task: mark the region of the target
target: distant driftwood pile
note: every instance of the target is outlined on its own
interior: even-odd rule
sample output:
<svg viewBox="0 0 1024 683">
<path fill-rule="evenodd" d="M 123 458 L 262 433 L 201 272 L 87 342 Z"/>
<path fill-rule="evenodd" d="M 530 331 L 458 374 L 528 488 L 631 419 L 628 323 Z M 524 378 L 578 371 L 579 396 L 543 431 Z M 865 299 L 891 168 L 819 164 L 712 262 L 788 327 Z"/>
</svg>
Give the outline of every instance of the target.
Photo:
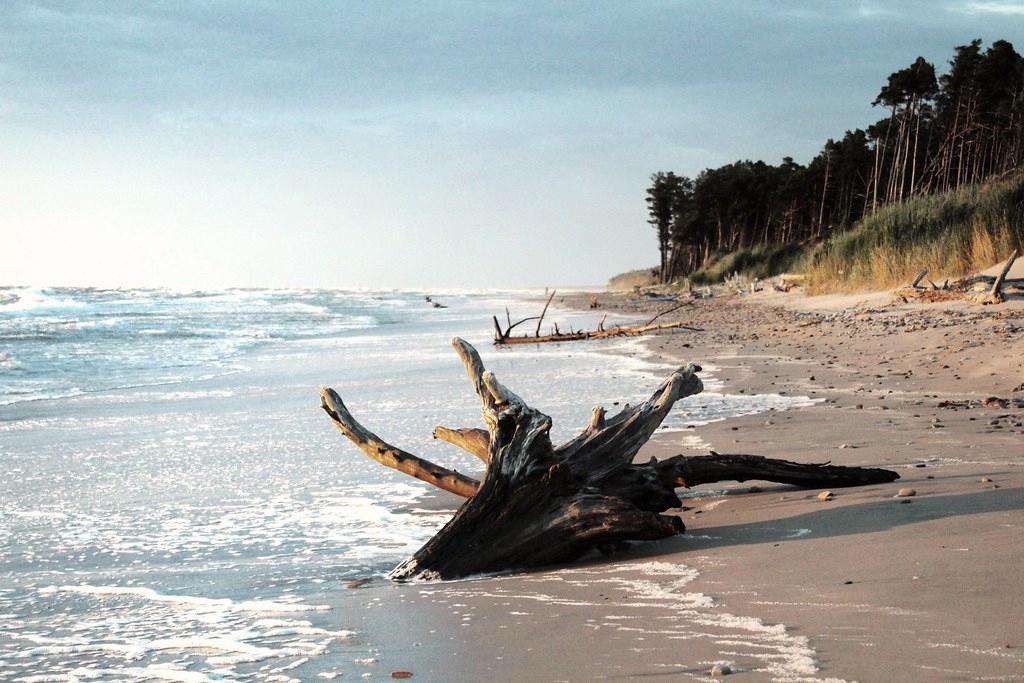
<svg viewBox="0 0 1024 683">
<path fill-rule="evenodd" d="M 494 343 L 498 345 L 527 344 L 571 341 L 606 338 L 620 336 L 633 336 L 659 330 L 674 329 L 686 329 L 694 331 L 702 331 L 698 328 L 687 326 L 683 321 L 655 324 L 656 319 L 693 303 L 688 300 L 662 311 L 641 325 L 635 326 L 616 326 L 605 328 L 604 324 L 608 314 L 599 321 L 596 330 L 574 330 L 570 327 L 569 331 L 562 331 L 555 322 L 549 335 L 541 335 L 541 325 L 556 291 L 552 291 L 547 300 L 539 316 L 532 316 L 513 322 L 506 308 L 506 328 L 502 328 L 497 316 L 492 317 L 494 328 Z M 533 336 L 526 334 L 516 336 L 512 335 L 512 331 L 521 324 L 537 320 Z M 592 300 L 591 308 L 597 307 Z"/>
<path fill-rule="evenodd" d="M 927 269 L 921 269 L 909 286 L 896 290 L 895 296 L 905 302 L 915 301 L 926 302 L 934 302 L 956 300 L 964 300 L 983 305 L 1001 303 L 1005 300 L 1004 290 L 1008 288 L 1024 289 L 1024 278 L 1010 279 L 1006 277 L 1018 256 L 1018 251 L 1014 250 L 997 276 L 976 274 L 953 281 L 946 280 L 941 286 L 929 280 L 927 287 L 920 284 L 926 279 Z"/>
<path fill-rule="evenodd" d="M 657 540 L 684 532 L 680 516 L 659 514 L 682 505 L 675 489 L 728 480 L 763 480 L 813 488 L 851 486 L 889 482 L 899 478 L 896 472 L 879 469 L 796 463 L 743 454 L 680 455 L 636 464 L 633 457 L 653 435 L 677 400 L 701 392 L 700 367 L 692 364 L 672 372 L 647 401 L 608 417 L 602 407 L 595 407 L 588 425 L 574 438 L 556 447 L 550 440 L 551 418 L 528 404 L 486 371 L 476 349 L 458 337 L 452 341 L 480 401 L 485 428 L 436 428 L 434 436 L 470 452 L 485 463 L 484 476 L 479 480 L 429 462 L 388 443 L 356 421 L 338 394 L 328 387 L 321 391 L 321 406 L 339 430 L 371 459 L 467 499 L 447 524 L 416 553 L 389 573 L 393 580 L 462 578 L 469 575 L 530 568 L 575 560 L 591 550 L 612 551 L 633 540 Z"/>
</svg>

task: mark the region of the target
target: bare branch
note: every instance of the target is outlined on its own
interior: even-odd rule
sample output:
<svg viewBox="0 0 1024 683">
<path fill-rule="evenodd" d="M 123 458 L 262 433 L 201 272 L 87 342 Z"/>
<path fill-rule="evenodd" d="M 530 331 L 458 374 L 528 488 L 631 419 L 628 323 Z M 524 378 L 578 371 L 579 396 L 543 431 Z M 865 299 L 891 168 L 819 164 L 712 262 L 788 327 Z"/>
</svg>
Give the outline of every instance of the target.
<svg viewBox="0 0 1024 683">
<path fill-rule="evenodd" d="M 557 290 L 552 290 L 552 291 L 545 304 L 541 314 L 538 320 L 535 332 L 535 336 L 540 336 L 540 330 L 542 322 L 550 304 Z"/>
<path fill-rule="evenodd" d="M 389 444 L 360 424 L 347 409 L 338 394 L 332 388 L 326 387 L 321 390 L 321 406 L 339 430 L 369 457 L 378 463 L 419 479 L 442 489 L 463 497 L 470 497 L 474 495 L 481 484 L 476 480 L 428 461 Z"/>
<path fill-rule="evenodd" d="M 646 322 L 644 325 L 651 325 L 654 321 L 663 316 L 667 314 L 680 309 L 693 303 L 692 301 L 685 301 L 675 306 L 670 308 L 669 308 L 659 313 Z"/>
<path fill-rule="evenodd" d="M 450 443 L 472 454 L 486 463 L 490 461 L 490 438 L 487 431 L 479 428 L 465 428 L 453 429 L 438 425 L 433 431 L 433 438 Z"/>
</svg>

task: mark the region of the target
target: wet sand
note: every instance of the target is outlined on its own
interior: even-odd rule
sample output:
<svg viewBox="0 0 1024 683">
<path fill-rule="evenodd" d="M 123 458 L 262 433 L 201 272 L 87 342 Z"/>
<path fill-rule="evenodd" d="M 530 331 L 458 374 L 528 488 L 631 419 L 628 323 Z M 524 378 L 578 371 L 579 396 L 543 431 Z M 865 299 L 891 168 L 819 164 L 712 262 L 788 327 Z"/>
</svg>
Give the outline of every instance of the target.
<svg viewBox="0 0 1024 683">
<path fill-rule="evenodd" d="M 812 407 L 736 418 L 654 437 L 638 458 L 693 452 L 693 436 L 720 453 L 750 453 L 807 462 L 881 466 L 898 470 L 902 480 L 885 485 L 835 490 L 833 501 L 818 501 L 817 492 L 758 482 L 730 483 L 693 490 L 686 502 L 686 535 L 572 567 L 461 582 L 394 586 L 380 582 L 345 591 L 346 625 L 393 636 L 382 641 L 377 661 L 366 664 L 368 678 L 387 678 L 393 670 L 411 670 L 417 680 L 590 680 L 636 678 L 706 680 L 714 662 L 729 662 L 736 681 L 1024 680 L 1024 408 L 1024 304 L 1013 301 L 998 307 L 893 305 L 888 297 L 810 299 L 773 294 L 701 300 L 665 318 L 686 320 L 703 332 L 682 331 L 647 338 L 645 348 L 663 361 L 708 363 L 727 393 L 787 393 L 823 399 Z M 601 294 L 602 310 L 623 311 L 644 319 L 667 305 Z M 914 497 L 896 498 L 899 488 L 914 488 Z M 587 306 L 590 295 L 562 303 Z"/>
</svg>

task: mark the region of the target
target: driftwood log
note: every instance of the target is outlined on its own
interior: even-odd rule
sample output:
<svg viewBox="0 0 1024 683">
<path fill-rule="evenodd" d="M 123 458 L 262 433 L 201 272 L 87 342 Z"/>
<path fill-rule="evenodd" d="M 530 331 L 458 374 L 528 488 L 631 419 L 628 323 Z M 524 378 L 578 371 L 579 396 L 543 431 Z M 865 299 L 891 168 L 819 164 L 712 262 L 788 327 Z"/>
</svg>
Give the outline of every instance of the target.
<svg viewBox="0 0 1024 683">
<path fill-rule="evenodd" d="M 507 308 L 506 313 L 507 325 L 503 330 L 496 315 L 492 317 L 494 328 L 494 345 L 530 344 L 598 339 L 622 336 L 635 336 L 655 331 L 674 329 L 684 329 L 694 331 L 702 331 L 681 321 L 666 323 L 654 324 L 654 320 L 688 305 L 692 305 L 693 301 L 686 301 L 662 311 L 641 325 L 629 326 L 621 325 L 609 328 L 604 328 L 605 315 L 598 324 L 596 330 L 570 330 L 566 332 L 561 331 L 556 323 L 553 327 L 552 334 L 540 335 L 542 323 L 556 291 L 552 291 L 546 302 L 540 315 L 521 319 L 513 323 Z M 533 320 L 537 321 L 534 336 L 525 335 L 515 336 L 511 332 L 520 325 Z"/>
<path fill-rule="evenodd" d="M 576 438 L 557 446 L 550 441 L 551 418 L 526 403 L 485 370 L 476 349 L 458 337 L 453 342 L 481 404 L 486 430 L 437 427 L 434 436 L 467 450 L 487 464 L 481 481 L 431 463 L 389 444 L 359 424 L 330 387 L 321 391 L 321 405 L 340 431 L 373 460 L 468 499 L 449 522 L 415 554 L 390 572 L 393 580 L 449 578 L 570 562 L 593 549 L 614 549 L 631 540 L 656 540 L 684 532 L 680 516 L 660 513 L 682 506 L 676 488 L 730 480 L 764 480 L 809 487 L 837 487 L 890 482 L 899 476 L 888 470 L 787 462 L 752 455 L 718 454 L 694 457 L 678 456 L 635 464 L 634 458 L 679 399 L 701 392 L 700 367 L 692 364 L 675 370 L 645 402 L 608 417 L 602 407 L 594 407 L 589 423 Z"/>
<path fill-rule="evenodd" d="M 636 326 L 618 326 L 604 329 L 562 332 L 557 330 L 550 335 L 532 336 L 503 336 L 496 333 L 494 344 L 499 345 L 529 344 L 587 340 L 624 336 L 636 336 L 655 331 L 674 329 L 684 329 L 694 331 L 702 331 L 698 328 L 687 326 L 684 321 Z"/>
<path fill-rule="evenodd" d="M 1020 253 L 1014 249 L 997 276 L 977 274 L 951 281 L 947 280 L 940 286 L 930 280 L 928 288 L 920 284 L 928 272 L 927 268 L 919 271 L 909 286 L 895 290 L 895 296 L 904 302 L 914 301 L 935 302 L 955 300 L 965 300 L 979 304 L 999 304 L 1005 300 L 1004 290 L 1011 288 L 1019 289 L 1024 288 L 1024 278 L 1006 278 Z M 987 290 L 979 293 L 975 290 L 981 284 Z"/>
</svg>

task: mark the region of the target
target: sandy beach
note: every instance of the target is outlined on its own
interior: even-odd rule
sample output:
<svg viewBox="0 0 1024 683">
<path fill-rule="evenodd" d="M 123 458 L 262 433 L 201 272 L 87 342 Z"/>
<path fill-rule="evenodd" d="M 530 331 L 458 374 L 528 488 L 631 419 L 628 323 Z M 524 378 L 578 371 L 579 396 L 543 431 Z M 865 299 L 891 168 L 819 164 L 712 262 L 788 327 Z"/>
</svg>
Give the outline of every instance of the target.
<svg viewBox="0 0 1024 683">
<path fill-rule="evenodd" d="M 693 452 L 749 453 L 808 462 L 881 466 L 897 470 L 902 478 L 893 484 L 836 490 L 831 501 L 818 500 L 818 492 L 756 482 L 695 489 L 685 503 L 686 535 L 572 567 L 464 582 L 399 586 L 372 584 L 358 589 L 364 605 L 399 599 L 401 610 L 365 610 L 364 629 L 401 631 L 402 636 L 383 648 L 369 675 L 408 669 L 424 680 L 494 680 L 707 679 L 715 662 L 727 662 L 737 681 L 1024 680 L 1024 427 L 1024 305 L 1013 301 L 997 307 L 894 304 L 890 296 L 811 298 L 773 293 L 699 300 L 671 315 L 701 329 L 648 337 L 643 346 L 665 361 L 705 363 L 725 392 L 801 394 L 820 400 L 813 406 L 722 421 L 654 437 L 638 458 Z M 646 317 L 667 304 L 602 293 L 601 308 Z M 563 305 L 587 306 L 590 295 L 563 299 Z M 896 497 L 901 487 L 915 490 L 913 497 Z"/>
</svg>

